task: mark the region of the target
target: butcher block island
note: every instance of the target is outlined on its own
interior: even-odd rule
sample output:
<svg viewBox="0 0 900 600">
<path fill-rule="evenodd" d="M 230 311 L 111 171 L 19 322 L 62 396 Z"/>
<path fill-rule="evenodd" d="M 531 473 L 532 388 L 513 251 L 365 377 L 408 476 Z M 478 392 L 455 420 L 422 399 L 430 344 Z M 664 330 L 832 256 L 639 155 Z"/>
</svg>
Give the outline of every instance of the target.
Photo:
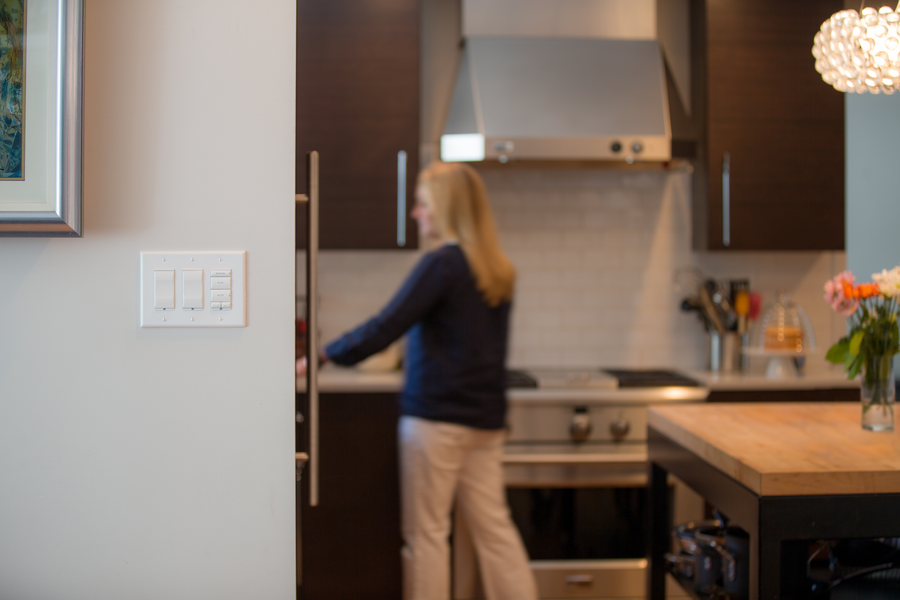
<svg viewBox="0 0 900 600">
<path fill-rule="evenodd" d="M 749 585 L 745 596 L 769 600 L 808 597 L 806 565 L 810 540 L 828 539 L 900 537 L 900 432 L 868 432 L 860 426 L 860 403 L 800 403 L 705 404 L 651 407 L 648 416 L 651 521 L 651 568 L 649 572 L 648 598 L 664 598 L 665 554 L 671 548 L 671 523 L 666 494 L 668 474 L 677 476 L 737 525 L 749 533 Z"/>
</svg>

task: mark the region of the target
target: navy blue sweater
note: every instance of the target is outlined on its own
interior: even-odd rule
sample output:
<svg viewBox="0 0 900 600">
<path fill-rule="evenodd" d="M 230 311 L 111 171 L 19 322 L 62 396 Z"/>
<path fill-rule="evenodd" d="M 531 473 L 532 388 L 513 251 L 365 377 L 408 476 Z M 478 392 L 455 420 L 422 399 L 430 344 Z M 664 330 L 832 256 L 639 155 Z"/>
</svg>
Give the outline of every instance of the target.
<svg viewBox="0 0 900 600">
<path fill-rule="evenodd" d="M 493 308 L 489 307 L 476 287 L 476 283 L 462 250 L 456 244 L 448 244 L 424 256 L 393 298 L 379 314 L 326 346 L 325 351 L 330 360 L 342 365 L 352 365 L 385 348 L 408 331 L 405 368 L 406 380 L 400 399 L 401 414 L 484 429 L 501 429 L 505 424 L 506 403 L 505 392 L 505 365 L 510 305 L 505 303 Z"/>
</svg>

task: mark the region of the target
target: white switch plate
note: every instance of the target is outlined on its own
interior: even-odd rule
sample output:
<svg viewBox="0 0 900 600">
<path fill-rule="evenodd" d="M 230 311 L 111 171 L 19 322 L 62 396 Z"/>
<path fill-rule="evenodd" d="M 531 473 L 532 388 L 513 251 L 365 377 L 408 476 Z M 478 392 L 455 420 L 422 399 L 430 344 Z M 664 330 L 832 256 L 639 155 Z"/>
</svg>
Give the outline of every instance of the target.
<svg viewBox="0 0 900 600">
<path fill-rule="evenodd" d="M 200 252 L 179 252 L 141 252 L 141 284 L 140 315 L 141 327 L 246 327 L 246 251 Z M 154 310 L 154 273 L 155 269 L 175 269 L 175 310 Z M 203 308 L 199 310 L 183 310 L 183 273 L 185 269 L 203 269 Z M 212 309 L 210 304 L 212 271 L 231 270 L 231 310 Z"/>
</svg>

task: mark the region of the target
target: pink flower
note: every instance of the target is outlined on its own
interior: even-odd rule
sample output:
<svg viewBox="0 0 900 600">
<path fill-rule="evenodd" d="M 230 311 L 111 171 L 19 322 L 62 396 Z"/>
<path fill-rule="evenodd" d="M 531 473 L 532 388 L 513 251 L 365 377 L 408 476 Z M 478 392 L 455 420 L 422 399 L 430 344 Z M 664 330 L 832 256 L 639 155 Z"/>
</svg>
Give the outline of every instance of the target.
<svg viewBox="0 0 900 600">
<path fill-rule="evenodd" d="M 825 294 L 824 299 L 830 303 L 833 309 L 837 312 L 841 313 L 845 316 L 851 316 L 858 308 L 860 303 L 858 298 L 854 298 L 845 293 L 845 289 L 851 289 L 855 278 L 850 271 L 845 271 L 840 273 L 826 283 L 824 287 Z"/>
</svg>

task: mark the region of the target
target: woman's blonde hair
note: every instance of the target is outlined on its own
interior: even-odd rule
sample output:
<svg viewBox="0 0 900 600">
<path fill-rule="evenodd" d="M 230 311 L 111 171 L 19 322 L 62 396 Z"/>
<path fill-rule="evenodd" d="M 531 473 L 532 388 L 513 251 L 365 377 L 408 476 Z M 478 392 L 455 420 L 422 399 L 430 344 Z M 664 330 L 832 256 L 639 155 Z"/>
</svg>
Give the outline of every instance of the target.
<svg viewBox="0 0 900 600">
<path fill-rule="evenodd" d="M 418 179 L 418 185 L 424 187 L 431 202 L 435 229 L 442 238 L 459 244 L 475 277 L 477 288 L 491 307 L 512 299 L 515 277 L 515 270 L 511 262 L 501 248 L 483 182 L 475 170 L 465 164 L 436 162 L 421 172 Z"/>
</svg>

